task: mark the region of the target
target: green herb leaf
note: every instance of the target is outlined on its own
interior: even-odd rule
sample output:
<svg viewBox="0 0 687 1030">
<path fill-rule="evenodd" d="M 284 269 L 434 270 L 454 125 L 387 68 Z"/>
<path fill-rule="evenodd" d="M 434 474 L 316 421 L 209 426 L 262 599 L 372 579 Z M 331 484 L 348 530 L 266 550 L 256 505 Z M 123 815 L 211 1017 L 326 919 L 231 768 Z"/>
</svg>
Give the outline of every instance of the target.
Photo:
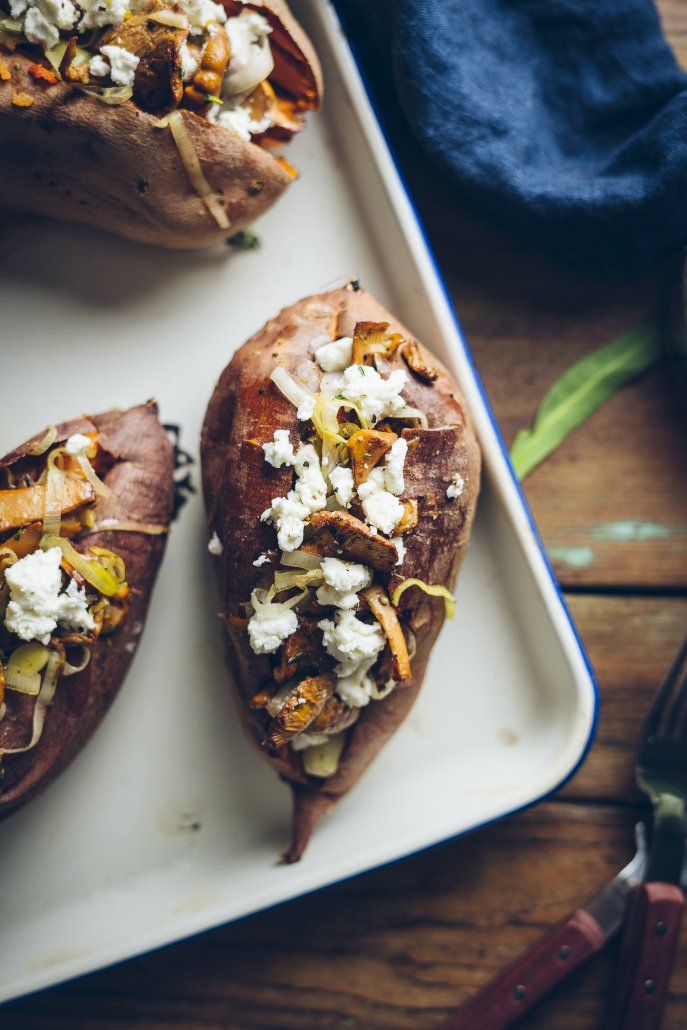
<svg viewBox="0 0 687 1030">
<path fill-rule="evenodd" d="M 259 249 L 261 245 L 261 239 L 249 228 L 238 232 L 227 238 L 227 244 L 238 249 L 249 250 Z"/>
<path fill-rule="evenodd" d="M 538 410 L 533 427 L 519 431 L 511 447 L 511 459 L 517 475 L 522 480 L 560 445 L 570 432 L 580 425 L 627 383 L 649 370 L 660 356 L 659 329 L 657 322 L 648 322 L 630 330 L 581 360 L 568 369 L 546 394 Z"/>
</svg>

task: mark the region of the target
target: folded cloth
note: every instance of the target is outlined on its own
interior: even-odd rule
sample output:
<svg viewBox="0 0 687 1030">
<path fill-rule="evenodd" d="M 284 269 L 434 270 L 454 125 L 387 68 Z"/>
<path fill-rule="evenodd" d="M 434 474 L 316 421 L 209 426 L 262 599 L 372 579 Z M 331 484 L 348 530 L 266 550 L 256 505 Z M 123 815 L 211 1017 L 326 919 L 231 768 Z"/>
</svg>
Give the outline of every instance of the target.
<svg viewBox="0 0 687 1030">
<path fill-rule="evenodd" d="M 646 267 L 687 243 L 687 75 L 680 69 L 664 38 L 652 0 L 423 0 L 398 0 L 384 12 L 394 19 L 393 53 L 397 91 L 407 120 L 424 149 L 464 192 L 527 242 L 567 262 L 594 271 L 620 273 Z"/>
</svg>

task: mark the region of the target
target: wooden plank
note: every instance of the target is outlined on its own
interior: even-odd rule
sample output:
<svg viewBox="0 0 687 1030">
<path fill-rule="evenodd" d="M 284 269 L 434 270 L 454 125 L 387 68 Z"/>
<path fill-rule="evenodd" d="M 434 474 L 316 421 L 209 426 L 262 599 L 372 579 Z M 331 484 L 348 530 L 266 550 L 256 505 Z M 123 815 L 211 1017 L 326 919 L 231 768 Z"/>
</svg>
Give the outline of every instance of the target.
<svg viewBox="0 0 687 1030">
<path fill-rule="evenodd" d="M 577 799 L 626 801 L 639 799 L 634 784 L 634 756 L 643 720 L 660 681 L 687 631 L 687 598 L 661 598 L 579 595 L 566 598 L 592 662 L 598 681 L 601 701 L 599 722 L 595 741 L 583 766 L 563 790 L 564 796 Z"/>
<path fill-rule="evenodd" d="M 634 812 L 607 806 L 577 805 L 551 802 L 473 835 L 236 924 L 4 1008 L 2 1030 L 120 1030 L 125 1024 L 135 1030 L 248 1030 L 255 1027 L 265 1030 L 429 1030 L 452 1008 L 478 989 L 547 929 L 598 891 L 631 856 Z M 606 997 L 613 978 L 612 954 L 596 959 L 524 1025 L 561 1030 L 583 1030 L 602 1025 Z M 676 1030 L 687 1022 L 687 956 L 682 948 L 674 976 L 664 1030 Z"/>
</svg>

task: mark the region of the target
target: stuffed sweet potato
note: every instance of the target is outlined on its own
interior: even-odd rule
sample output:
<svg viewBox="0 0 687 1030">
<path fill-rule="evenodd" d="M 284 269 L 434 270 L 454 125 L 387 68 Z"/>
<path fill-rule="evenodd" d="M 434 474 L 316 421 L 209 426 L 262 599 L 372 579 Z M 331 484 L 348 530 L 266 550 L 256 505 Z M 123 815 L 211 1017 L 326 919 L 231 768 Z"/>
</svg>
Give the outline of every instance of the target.
<svg viewBox="0 0 687 1030">
<path fill-rule="evenodd" d="M 295 169 L 274 151 L 303 128 L 306 112 L 320 105 L 321 72 L 314 50 L 283 0 L 224 0 L 43 0 L 0 0 L 0 208 L 49 216 L 96 226 L 140 242 L 175 248 L 201 248 L 234 234 L 261 215 L 293 181 Z"/>
<path fill-rule="evenodd" d="M 451 591 L 467 546 L 479 487 L 479 450 L 458 388 L 444 368 L 386 310 L 356 285 L 302 300 L 271 321 L 237 352 L 219 379 L 205 416 L 201 452 L 211 551 L 215 559 L 228 662 L 239 694 L 239 710 L 251 741 L 292 788 L 294 799 L 293 839 L 284 859 L 299 859 L 317 820 L 351 787 L 407 715 L 421 685 L 432 647 L 453 601 Z"/>
<path fill-rule="evenodd" d="M 40 434 L 0 460 L 0 734 L 0 818 L 6 816 L 53 780 L 88 740 L 118 691 L 138 645 L 157 570 L 163 554 L 174 501 L 174 449 L 157 416 L 157 405 L 149 403 L 132 409 L 79 418 Z"/>
</svg>

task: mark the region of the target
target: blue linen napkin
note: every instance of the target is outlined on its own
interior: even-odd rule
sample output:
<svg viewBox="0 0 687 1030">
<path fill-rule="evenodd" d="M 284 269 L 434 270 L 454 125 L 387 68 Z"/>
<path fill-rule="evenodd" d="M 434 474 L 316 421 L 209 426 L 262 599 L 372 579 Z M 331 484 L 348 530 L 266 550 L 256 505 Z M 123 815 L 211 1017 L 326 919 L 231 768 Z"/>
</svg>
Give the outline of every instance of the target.
<svg viewBox="0 0 687 1030">
<path fill-rule="evenodd" d="M 386 0 L 337 0 L 350 32 L 381 30 L 382 22 L 393 31 L 393 60 L 397 92 L 407 121 L 425 151 L 460 190 L 521 239 L 563 261 L 591 271 L 616 274 L 646 267 L 687 243 L 687 79 L 665 41 L 652 0 Z"/>
</svg>

